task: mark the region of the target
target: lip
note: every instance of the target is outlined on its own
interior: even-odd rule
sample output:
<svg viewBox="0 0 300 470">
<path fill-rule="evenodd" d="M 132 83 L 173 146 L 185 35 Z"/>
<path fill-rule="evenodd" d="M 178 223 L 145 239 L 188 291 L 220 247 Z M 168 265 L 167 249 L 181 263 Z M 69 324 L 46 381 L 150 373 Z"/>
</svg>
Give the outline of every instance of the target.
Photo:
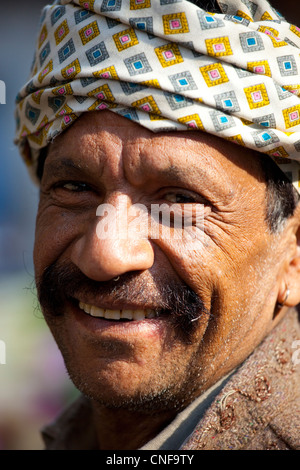
<svg viewBox="0 0 300 470">
<path fill-rule="evenodd" d="M 104 335 L 108 334 L 111 336 L 121 337 L 127 339 L 132 336 L 139 335 L 139 337 L 149 336 L 153 337 L 155 335 L 161 337 L 164 333 L 168 324 L 168 316 L 161 316 L 149 319 L 147 318 L 137 321 L 133 320 L 127 321 L 119 321 L 107 320 L 103 318 L 94 317 L 84 312 L 79 306 L 79 302 L 75 300 L 70 303 L 70 312 L 76 325 L 81 329 L 90 335 L 99 338 Z M 111 305 L 106 307 L 105 303 L 103 308 L 128 309 L 141 309 L 141 306 L 133 306 L 133 304 L 119 305 Z"/>
</svg>

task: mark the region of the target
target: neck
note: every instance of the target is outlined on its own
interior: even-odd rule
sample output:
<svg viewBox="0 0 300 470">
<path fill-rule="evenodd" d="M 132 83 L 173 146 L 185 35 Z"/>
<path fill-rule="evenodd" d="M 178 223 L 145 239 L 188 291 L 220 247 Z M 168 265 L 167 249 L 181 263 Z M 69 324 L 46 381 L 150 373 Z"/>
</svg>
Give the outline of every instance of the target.
<svg viewBox="0 0 300 470">
<path fill-rule="evenodd" d="M 153 438 L 172 421 L 176 414 L 174 411 L 162 412 L 155 414 L 146 414 L 138 412 L 130 412 L 126 410 L 116 409 L 108 409 L 93 403 L 94 417 L 98 446 L 100 450 L 137 450 Z"/>
</svg>

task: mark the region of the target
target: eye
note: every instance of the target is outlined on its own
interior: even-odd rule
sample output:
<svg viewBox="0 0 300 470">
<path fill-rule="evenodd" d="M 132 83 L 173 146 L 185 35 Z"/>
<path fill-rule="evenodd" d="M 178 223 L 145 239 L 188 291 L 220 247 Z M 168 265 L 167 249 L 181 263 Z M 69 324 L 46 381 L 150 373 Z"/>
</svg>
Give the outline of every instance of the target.
<svg viewBox="0 0 300 470">
<path fill-rule="evenodd" d="M 45 194 L 49 196 L 55 206 L 64 207 L 70 210 L 78 210 L 81 208 L 90 208 L 95 206 L 99 204 L 99 197 L 101 197 L 96 187 L 92 185 L 87 182 L 78 180 L 63 180 L 61 179 L 52 184 L 48 190 Z"/>
<path fill-rule="evenodd" d="M 82 182 L 70 181 L 69 182 L 61 183 L 57 185 L 56 184 L 56 188 L 64 189 L 71 192 L 79 192 L 90 191 L 91 189 L 91 187 L 85 183 Z"/>
<path fill-rule="evenodd" d="M 200 199 L 198 202 L 196 195 L 194 195 L 187 193 L 173 192 L 169 192 L 164 195 L 164 199 L 172 203 L 182 204 L 195 203 L 200 202 Z"/>
</svg>

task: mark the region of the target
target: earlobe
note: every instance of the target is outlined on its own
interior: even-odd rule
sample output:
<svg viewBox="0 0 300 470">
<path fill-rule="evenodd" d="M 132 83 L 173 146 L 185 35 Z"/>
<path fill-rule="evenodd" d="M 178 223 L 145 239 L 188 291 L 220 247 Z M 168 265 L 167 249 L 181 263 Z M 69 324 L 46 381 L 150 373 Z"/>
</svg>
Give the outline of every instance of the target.
<svg viewBox="0 0 300 470">
<path fill-rule="evenodd" d="M 284 287 L 285 288 L 280 290 L 278 295 L 277 306 L 278 308 L 282 308 L 287 305 L 288 300 L 290 295 L 290 289 L 288 285 L 287 285 Z"/>
<path fill-rule="evenodd" d="M 292 253 L 286 263 L 285 271 L 282 278 L 278 293 L 277 304 L 278 308 L 287 307 L 294 307 L 300 303 L 300 227 L 298 226 L 293 235 L 293 244 Z"/>
</svg>

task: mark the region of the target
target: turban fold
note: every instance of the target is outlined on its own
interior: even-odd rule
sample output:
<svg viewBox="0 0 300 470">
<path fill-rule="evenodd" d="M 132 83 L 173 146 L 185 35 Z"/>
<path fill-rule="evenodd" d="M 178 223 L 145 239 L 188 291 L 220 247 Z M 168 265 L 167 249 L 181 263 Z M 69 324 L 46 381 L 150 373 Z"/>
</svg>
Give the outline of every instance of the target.
<svg viewBox="0 0 300 470">
<path fill-rule="evenodd" d="M 53 4 L 45 7 L 42 13 L 40 31 L 30 79 L 18 94 L 16 111 L 17 129 L 16 142 L 34 178 L 40 151 L 68 127 L 84 112 L 108 109 L 134 121 L 153 131 L 199 129 L 271 156 L 282 169 L 300 192 L 300 57 L 300 28 L 290 24 L 264 0 L 218 0 L 222 13 L 209 13 L 185 0 L 56 0 Z"/>
</svg>

